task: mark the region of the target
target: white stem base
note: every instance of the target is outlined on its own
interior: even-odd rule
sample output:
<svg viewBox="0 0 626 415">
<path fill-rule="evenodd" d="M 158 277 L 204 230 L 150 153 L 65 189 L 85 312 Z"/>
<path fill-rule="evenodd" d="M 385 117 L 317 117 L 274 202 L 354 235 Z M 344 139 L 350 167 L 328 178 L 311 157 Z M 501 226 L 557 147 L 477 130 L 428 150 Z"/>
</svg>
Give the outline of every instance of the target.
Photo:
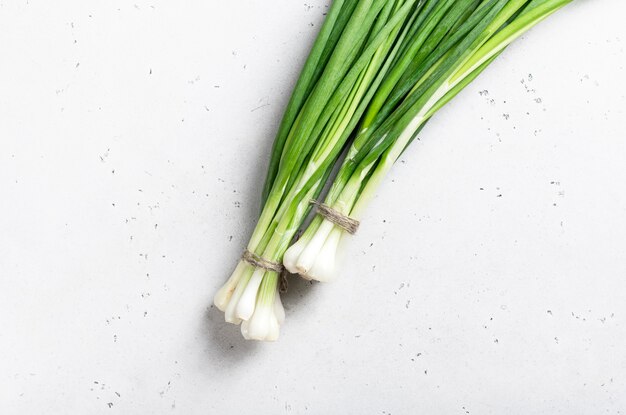
<svg viewBox="0 0 626 415">
<path fill-rule="evenodd" d="M 218 291 L 215 295 L 213 300 L 216 307 L 221 311 L 225 311 L 228 304 L 241 278 L 241 277 L 245 270 L 247 264 L 242 260 L 240 260 L 235 269 L 227 281 Z"/>
<path fill-rule="evenodd" d="M 256 269 L 244 261 L 240 261 L 227 281 L 214 296 L 214 302 L 217 308 L 224 312 L 225 321 L 234 324 L 241 324 L 241 330 L 244 338 L 253 340 L 274 341 L 279 337 L 280 325 L 285 321 L 285 313 L 277 287 L 273 295 L 266 295 L 263 299 L 259 291 L 267 272 L 262 269 Z"/>
<path fill-rule="evenodd" d="M 307 280 L 315 280 L 323 282 L 332 281 L 335 277 L 335 268 L 337 252 L 339 248 L 339 244 L 344 231 L 328 220 L 324 219 L 320 226 L 309 239 L 300 239 L 288 249 L 283 258 L 283 263 L 288 270 L 293 273 L 297 273 Z"/>
</svg>

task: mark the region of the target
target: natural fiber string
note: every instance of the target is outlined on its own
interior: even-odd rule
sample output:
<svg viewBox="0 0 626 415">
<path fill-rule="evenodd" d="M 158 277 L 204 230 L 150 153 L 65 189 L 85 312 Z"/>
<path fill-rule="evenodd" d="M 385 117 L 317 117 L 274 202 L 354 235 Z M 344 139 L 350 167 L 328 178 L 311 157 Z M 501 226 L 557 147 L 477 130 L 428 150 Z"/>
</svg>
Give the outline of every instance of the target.
<svg viewBox="0 0 626 415">
<path fill-rule="evenodd" d="M 285 294 L 288 290 L 288 277 L 290 274 L 286 268 L 280 273 L 279 278 L 279 291 L 281 294 Z"/>
<path fill-rule="evenodd" d="M 250 264 L 254 267 L 276 272 L 280 274 L 284 270 L 282 264 L 273 262 L 265 259 L 247 250 L 246 249 L 242 255 L 242 259 Z"/>
<path fill-rule="evenodd" d="M 310 203 L 316 206 L 317 212 L 319 214 L 326 219 L 343 229 L 350 234 L 355 234 L 359 226 L 360 222 L 357 220 L 349 217 L 322 203 L 315 200 L 311 200 Z"/>
</svg>

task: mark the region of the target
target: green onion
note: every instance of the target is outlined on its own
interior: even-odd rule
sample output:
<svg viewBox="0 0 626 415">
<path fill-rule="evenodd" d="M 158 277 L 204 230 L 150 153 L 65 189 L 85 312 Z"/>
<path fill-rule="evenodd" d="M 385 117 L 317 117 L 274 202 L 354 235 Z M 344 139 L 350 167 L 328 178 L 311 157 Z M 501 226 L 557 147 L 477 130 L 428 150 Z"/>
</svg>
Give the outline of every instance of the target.
<svg viewBox="0 0 626 415">
<path fill-rule="evenodd" d="M 215 305 L 225 313 L 225 321 L 240 324 L 244 338 L 259 340 L 276 340 L 285 315 L 278 290 L 280 264 L 306 278 L 324 281 L 332 279 L 335 271 L 335 260 L 344 229 L 319 215 L 315 216 L 298 241 L 289 247 L 296 233 L 302 226 L 311 208 L 310 201 L 320 197 L 343 151 L 345 155 L 323 202 L 338 214 L 357 219 L 394 163 L 431 117 L 483 71 L 513 40 L 571 0 L 335 0 L 308 57 L 287 107 L 274 142 L 262 196 L 263 208 L 247 247 L 248 252 L 239 262 L 230 277 L 214 297 Z"/>
<path fill-rule="evenodd" d="M 406 36 L 406 23 L 414 19 L 418 0 L 399 0 L 395 1 L 372 0 L 359 2 L 353 7 L 347 1 L 341 8 L 335 3 L 329 15 L 346 25 L 334 45 L 333 51 L 326 62 L 310 57 L 304 69 L 313 75 L 302 77 L 296 89 L 298 97 L 291 99 L 283 125 L 291 124 L 288 133 L 282 124 L 274 146 L 266 187 L 269 189 L 262 212 L 247 249 L 268 261 L 280 263 L 286 250 L 310 209 L 309 200 L 318 197 L 335 163 L 397 51 L 397 39 Z M 242 260 L 226 283 L 215 296 L 215 305 L 225 312 L 225 320 L 232 323 L 249 322 L 242 325 L 242 333 L 251 338 L 271 341 L 277 334 L 277 325 L 274 320 L 276 313 L 282 310 L 277 292 L 278 276 L 275 271 L 254 267 Z M 321 73 L 314 86 L 309 88 L 309 79 L 315 79 L 315 73 Z M 313 56 L 323 48 L 316 42 L 313 48 Z M 325 24 L 321 34 L 332 32 Z M 291 115 L 292 108 L 299 108 L 297 115 Z M 252 329 L 260 325 L 268 330 Z M 299 96 L 307 96 L 302 104 Z M 272 302 L 274 312 L 268 312 Z"/>
<path fill-rule="evenodd" d="M 413 69 L 425 75 L 415 80 L 408 71 L 405 81 L 399 80 L 395 91 L 403 91 L 405 95 L 401 103 L 373 130 L 363 129 L 364 133 L 355 140 L 324 202 L 344 215 L 359 219 L 365 207 L 394 163 L 419 130 L 435 112 L 448 102 L 483 71 L 502 51 L 510 43 L 526 31 L 572 0 L 537 0 L 531 1 L 515 0 L 484 1 L 458 30 L 462 30 L 464 34 L 453 47 L 435 54 L 439 59 L 429 67 Z M 284 255 L 284 264 L 290 272 L 302 274 L 305 278 L 327 281 L 335 277 L 335 258 L 344 229 L 317 215 L 302 236 Z M 363 121 L 376 125 L 371 116 Z M 375 103 L 384 109 L 386 104 Z M 448 39 L 456 39 L 453 33 Z M 388 99 L 396 99 L 392 93 Z"/>
</svg>

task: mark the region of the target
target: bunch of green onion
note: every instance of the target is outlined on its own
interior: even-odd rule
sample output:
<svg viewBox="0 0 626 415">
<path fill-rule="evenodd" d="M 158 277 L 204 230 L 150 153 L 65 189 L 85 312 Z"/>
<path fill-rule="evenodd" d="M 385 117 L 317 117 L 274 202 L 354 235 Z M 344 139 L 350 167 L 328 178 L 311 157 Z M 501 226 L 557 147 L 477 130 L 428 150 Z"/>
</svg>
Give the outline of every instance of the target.
<svg viewBox="0 0 626 415">
<path fill-rule="evenodd" d="M 241 325 L 242 334 L 246 339 L 277 340 L 285 314 L 279 295 L 280 263 L 291 273 L 297 273 L 308 279 L 327 281 L 334 277 L 337 252 L 346 228 L 331 218 L 316 214 L 297 241 L 291 245 L 296 234 L 303 226 L 314 201 L 321 197 L 335 165 L 342 163 L 322 203 L 338 215 L 354 220 L 359 220 L 365 207 L 394 163 L 431 117 L 483 71 L 510 43 L 536 24 L 573 0 L 334 0 L 306 62 L 286 110 L 274 143 L 263 193 L 263 208 L 247 248 L 247 253 L 238 263 L 233 273 L 214 298 L 215 305 L 224 312 L 226 321 Z"/>
</svg>

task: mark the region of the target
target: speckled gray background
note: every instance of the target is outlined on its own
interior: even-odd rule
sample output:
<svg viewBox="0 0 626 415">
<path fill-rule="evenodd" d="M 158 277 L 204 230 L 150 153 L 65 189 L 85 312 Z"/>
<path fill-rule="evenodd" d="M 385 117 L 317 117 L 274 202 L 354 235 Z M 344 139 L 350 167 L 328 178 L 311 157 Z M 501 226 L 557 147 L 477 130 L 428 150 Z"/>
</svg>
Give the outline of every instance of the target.
<svg viewBox="0 0 626 415">
<path fill-rule="evenodd" d="M 326 1 L 98 1 L 0 0 L 0 414 L 429 414 L 626 414 L 626 54 L 625 3 L 621 0 L 579 0 L 525 36 L 431 122 L 392 173 L 366 215 L 361 231 L 349 241 L 340 281 L 325 286 L 293 281 L 285 301 L 287 320 L 277 344 L 244 343 L 236 327 L 224 324 L 220 313 L 209 307 L 213 294 L 232 269 L 253 226 L 271 139 L 301 64 L 326 10 Z"/>
</svg>

